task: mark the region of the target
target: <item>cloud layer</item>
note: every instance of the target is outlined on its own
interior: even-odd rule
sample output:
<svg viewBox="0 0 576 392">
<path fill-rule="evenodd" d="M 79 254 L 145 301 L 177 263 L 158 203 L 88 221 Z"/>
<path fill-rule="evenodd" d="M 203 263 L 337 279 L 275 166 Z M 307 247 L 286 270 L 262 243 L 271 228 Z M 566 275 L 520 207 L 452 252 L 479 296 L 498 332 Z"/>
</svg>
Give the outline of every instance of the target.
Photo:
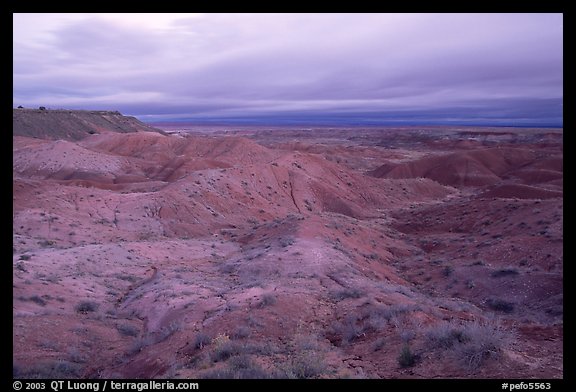
<svg viewBox="0 0 576 392">
<path fill-rule="evenodd" d="M 255 121 L 344 121 L 362 123 L 394 122 L 465 123 L 485 123 L 507 125 L 561 125 L 563 89 L 563 20 L 560 14 L 14 14 L 14 67 L 13 104 L 27 107 L 104 108 L 117 110 L 149 120 L 173 119 Z"/>
</svg>

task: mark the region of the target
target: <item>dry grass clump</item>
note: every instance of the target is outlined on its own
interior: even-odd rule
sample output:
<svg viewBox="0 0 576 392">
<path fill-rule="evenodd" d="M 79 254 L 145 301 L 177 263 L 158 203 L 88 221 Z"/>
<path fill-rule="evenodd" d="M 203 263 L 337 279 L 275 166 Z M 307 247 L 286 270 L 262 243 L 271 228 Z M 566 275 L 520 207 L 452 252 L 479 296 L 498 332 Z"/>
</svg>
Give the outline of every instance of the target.
<svg viewBox="0 0 576 392">
<path fill-rule="evenodd" d="M 507 330 L 497 321 L 493 320 L 487 321 L 476 321 L 460 324 L 453 322 L 445 322 L 426 329 L 425 336 L 427 345 L 432 349 L 450 350 L 453 357 L 462 365 L 466 367 L 470 370 L 474 370 L 480 367 L 489 358 L 498 358 L 501 354 L 502 350 L 510 345 L 513 341 L 513 334 Z"/>
</svg>

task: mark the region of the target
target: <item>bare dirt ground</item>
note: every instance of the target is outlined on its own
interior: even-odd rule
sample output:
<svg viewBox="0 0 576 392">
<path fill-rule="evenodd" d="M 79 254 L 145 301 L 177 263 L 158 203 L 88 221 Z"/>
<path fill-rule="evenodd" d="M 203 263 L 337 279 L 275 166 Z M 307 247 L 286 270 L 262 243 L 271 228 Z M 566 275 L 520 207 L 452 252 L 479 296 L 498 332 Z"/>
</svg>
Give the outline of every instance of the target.
<svg viewBox="0 0 576 392">
<path fill-rule="evenodd" d="M 19 136 L 13 138 L 13 308 L 14 374 L 21 377 L 146 378 L 563 378 L 563 149 L 561 130 L 464 128 L 346 129 L 232 129 L 216 127 L 166 135 L 150 132 L 93 134 L 79 141 L 42 140 Z"/>
</svg>

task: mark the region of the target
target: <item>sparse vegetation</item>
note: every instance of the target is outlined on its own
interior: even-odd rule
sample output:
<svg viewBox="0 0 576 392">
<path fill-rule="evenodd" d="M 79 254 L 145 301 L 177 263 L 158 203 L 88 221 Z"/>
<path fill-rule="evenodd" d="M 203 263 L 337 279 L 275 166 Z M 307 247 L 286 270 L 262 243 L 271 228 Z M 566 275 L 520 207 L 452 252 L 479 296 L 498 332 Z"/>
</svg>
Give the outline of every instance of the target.
<svg viewBox="0 0 576 392">
<path fill-rule="evenodd" d="M 519 273 L 517 269 L 515 268 L 504 268 L 492 272 L 490 277 L 495 277 L 495 278 L 499 277 L 510 276 L 518 275 Z"/>
<path fill-rule="evenodd" d="M 202 374 L 202 378 L 209 379 L 267 379 L 272 377 L 268 374 L 247 355 L 241 353 L 241 355 L 231 358 L 227 362 L 226 367 L 222 369 L 212 370 Z"/>
<path fill-rule="evenodd" d="M 276 303 L 277 299 L 275 295 L 271 293 L 266 293 L 261 296 L 259 304 L 258 302 L 258 307 L 262 308 L 268 306 L 273 305 Z"/>
<path fill-rule="evenodd" d="M 449 266 L 445 266 L 442 270 L 442 274 L 444 277 L 448 277 L 453 274 L 454 268 L 450 266 Z"/>
<path fill-rule="evenodd" d="M 202 349 L 210 344 L 212 341 L 211 337 L 207 334 L 201 332 L 197 334 L 196 335 L 194 341 L 194 347 L 197 349 Z"/>
<path fill-rule="evenodd" d="M 13 373 L 14 377 L 25 379 L 71 379 L 80 378 L 82 375 L 82 366 L 79 364 L 62 360 L 58 360 L 56 361 L 47 361 L 38 363 L 38 364 L 28 368 L 23 368 L 19 366 L 13 366 Z"/>
<path fill-rule="evenodd" d="M 428 329 L 425 334 L 426 339 L 428 346 L 434 349 L 438 348 L 443 349 L 447 349 L 452 347 L 456 344 L 465 342 L 467 339 L 464 334 L 463 329 L 461 326 L 446 322 L 444 322 Z"/>
<path fill-rule="evenodd" d="M 408 344 L 404 344 L 400 353 L 398 357 L 398 361 L 399 365 L 403 368 L 411 367 L 415 365 L 417 360 L 417 355 L 412 352 Z"/>
<path fill-rule="evenodd" d="M 385 340 L 382 338 L 378 338 L 374 343 L 372 349 L 373 347 L 373 351 L 378 351 L 382 349 L 385 345 Z"/>
<path fill-rule="evenodd" d="M 481 323 L 475 322 L 467 325 L 464 331 L 467 341 L 463 344 L 457 346 L 455 353 L 460 362 L 466 366 L 471 370 L 476 370 L 488 357 L 498 357 L 502 349 L 510 344 L 511 340 L 511 334 L 503 329 L 498 323 Z"/>
<path fill-rule="evenodd" d="M 249 327 L 245 326 L 238 326 L 234 331 L 231 336 L 234 339 L 241 339 L 245 338 L 249 336 L 251 331 Z"/>
<path fill-rule="evenodd" d="M 344 346 L 358 339 L 373 328 L 372 324 L 366 319 L 362 319 L 357 315 L 347 315 L 343 321 L 337 321 L 332 324 L 328 333 L 339 337 L 339 344 Z"/>
<path fill-rule="evenodd" d="M 225 361 L 231 357 L 240 353 L 241 351 L 241 345 L 237 342 L 228 340 L 224 341 L 215 344 L 214 352 L 213 350 L 211 357 L 213 362 L 220 362 Z"/>
<path fill-rule="evenodd" d="M 392 322 L 404 314 L 410 312 L 417 310 L 418 308 L 412 305 L 394 305 L 390 306 L 378 304 L 379 305 L 372 305 L 364 309 L 363 316 L 367 317 L 367 321 L 373 329 L 378 330 L 384 327 L 388 322 Z"/>
<path fill-rule="evenodd" d="M 38 244 L 43 247 L 51 247 L 55 245 L 55 241 L 49 240 L 41 240 L 43 241 L 39 241 Z"/>
<path fill-rule="evenodd" d="M 130 347 L 127 353 L 129 355 L 133 355 L 140 352 L 144 348 L 154 343 L 154 339 L 149 335 L 138 338 L 134 341 Z"/>
<path fill-rule="evenodd" d="M 463 324 L 451 323 L 446 322 L 429 328 L 425 333 L 426 342 L 429 348 L 434 349 L 451 350 L 453 357 L 462 365 L 470 370 L 474 370 L 481 366 L 484 361 L 490 357 L 497 357 L 503 348 L 507 347 L 512 342 L 512 334 L 506 330 L 496 321 L 485 321 L 483 322 L 475 321 Z"/>
<path fill-rule="evenodd" d="M 29 297 L 28 299 L 33 302 L 41 306 L 45 306 L 47 304 L 45 300 L 40 297 L 36 295 Z"/>
<path fill-rule="evenodd" d="M 333 301 L 338 302 L 348 298 L 360 298 L 364 296 L 365 294 L 366 293 L 358 289 L 345 288 L 343 289 L 330 292 L 330 297 Z"/>
<path fill-rule="evenodd" d="M 233 378 L 246 379 L 256 379 L 269 378 L 267 374 L 257 365 L 252 360 L 248 355 L 242 354 L 241 355 L 231 358 L 228 362 L 229 369 L 233 372 L 234 376 Z"/>
<path fill-rule="evenodd" d="M 294 239 L 290 238 L 283 238 L 278 242 L 280 242 L 280 246 L 284 248 L 294 244 Z"/>
<path fill-rule="evenodd" d="M 177 322 L 173 322 L 168 325 L 164 327 L 159 330 L 156 336 L 155 343 L 157 343 L 161 342 L 165 340 L 181 329 L 180 324 L 176 323 Z"/>
<path fill-rule="evenodd" d="M 117 329 L 122 335 L 127 336 L 134 337 L 138 336 L 140 332 L 138 328 L 135 327 L 128 324 L 119 324 L 118 326 L 117 324 Z"/>
<path fill-rule="evenodd" d="M 308 350 L 304 350 L 292 357 L 288 367 L 284 369 L 284 377 L 292 379 L 307 379 L 316 378 L 326 371 L 326 366 L 321 356 L 316 352 Z"/>
<path fill-rule="evenodd" d="M 129 281 L 129 282 L 133 283 L 139 280 L 139 279 L 137 276 L 124 274 L 117 274 L 116 277 L 121 280 Z"/>
<path fill-rule="evenodd" d="M 85 314 L 90 312 L 94 312 L 98 309 L 99 305 L 97 303 L 90 301 L 85 301 L 78 303 L 75 308 L 76 312 Z"/>
<path fill-rule="evenodd" d="M 499 299 L 495 299 L 491 298 L 486 301 L 486 302 L 489 307 L 494 310 L 500 312 L 507 313 L 511 313 L 513 312 L 515 308 L 515 304 L 514 303 Z"/>
<path fill-rule="evenodd" d="M 74 347 L 70 347 L 67 351 L 69 361 L 81 364 L 86 362 L 87 358 L 78 348 Z"/>
<path fill-rule="evenodd" d="M 490 140 L 518 140 L 507 135 L 469 138 L 463 132 L 458 143 L 437 134 L 414 151 L 404 135 L 412 130 L 372 131 L 345 137 L 339 129 L 318 130 L 324 143 L 315 147 L 314 131 L 298 131 L 305 139 L 281 140 L 289 131 L 221 131 L 214 129 L 207 138 L 189 135 L 156 138 L 144 133 L 110 137 L 90 150 L 77 143 L 19 139 L 15 145 L 13 238 L 14 374 L 19 377 L 216 378 L 229 379 L 367 377 L 465 377 L 468 371 L 487 365 L 477 377 L 523 377 L 528 373 L 555 378 L 562 377 L 562 224 L 561 171 L 542 173 L 546 195 L 540 216 L 532 216 L 533 199 L 488 196 L 501 186 L 449 185 L 448 177 L 463 174 L 433 170 L 442 179 L 398 177 L 424 174 L 419 166 L 447 158 L 450 145 L 461 146 L 457 154 L 501 153 Z M 504 185 L 521 179 L 527 191 L 540 185 L 527 179 L 540 166 L 531 160 L 519 174 L 506 170 Z M 509 351 L 512 334 L 493 321 L 469 321 L 497 313 L 506 316 L 505 322 L 524 331 L 521 340 Z M 539 156 L 531 147 L 515 153 L 511 146 L 510 161 Z M 383 163 L 387 174 L 377 179 L 373 170 Z M 478 169 L 466 174 L 482 174 L 485 159 L 477 159 Z M 552 158 L 551 146 L 542 154 Z M 397 152 L 385 146 L 400 146 Z M 478 181 L 493 181 L 492 175 Z"/>
</svg>

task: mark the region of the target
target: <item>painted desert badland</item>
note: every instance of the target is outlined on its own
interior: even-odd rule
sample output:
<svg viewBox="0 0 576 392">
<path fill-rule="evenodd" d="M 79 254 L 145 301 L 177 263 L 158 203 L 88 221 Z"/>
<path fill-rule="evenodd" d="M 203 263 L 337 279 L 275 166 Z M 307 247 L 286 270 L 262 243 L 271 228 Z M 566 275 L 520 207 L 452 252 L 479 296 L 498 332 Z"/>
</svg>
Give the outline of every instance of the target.
<svg viewBox="0 0 576 392">
<path fill-rule="evenodd" d="M 235 127 L 156 125 L 162 131 L 116 112 L 49 111 L 14 109 L 13 146 L 13 375 L 32 378 L 505 378 L 539 379 L 563 378 L 563 129 L 452 127 Z"/>
</svg>

